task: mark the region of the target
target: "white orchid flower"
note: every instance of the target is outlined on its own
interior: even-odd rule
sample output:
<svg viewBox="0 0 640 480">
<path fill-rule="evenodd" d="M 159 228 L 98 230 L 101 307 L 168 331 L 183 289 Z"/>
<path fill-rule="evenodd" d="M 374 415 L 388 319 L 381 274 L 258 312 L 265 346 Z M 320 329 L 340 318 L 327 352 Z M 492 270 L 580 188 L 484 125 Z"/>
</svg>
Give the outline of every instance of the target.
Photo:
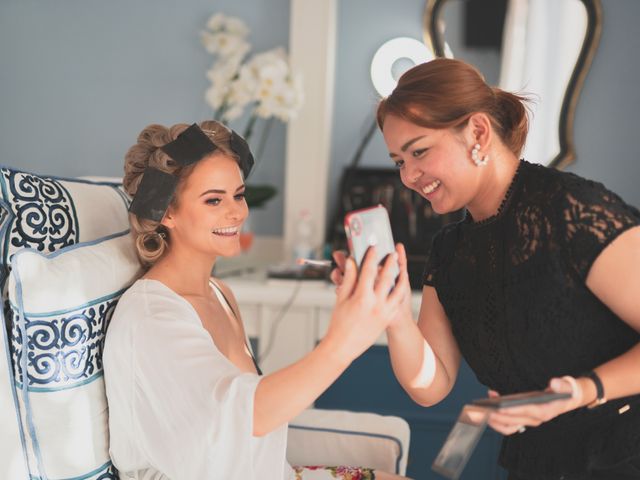
<svg viewBox="0 0 640 480">
<path fill-rule="evenodd" d="M 250 44 L 243 38 L 239 36 L 225 32 L 219 32 L 211 33 L 206 31 L 201 33 L 201 41 L 205 48 L 209 53 L 216 54 L 221 57 L 244 56 L 250 49 Z"/>
<path fill-rule="evenodd" d="M 248 35 L 249 30 L 245 22 L 240 19 L 236 17 L 228 17 L 226 21 L 225 27 L 228 32 L 236 34 L 236 35 L 244 37 Z"/>
<path fill-rule="evenodd" d="M 244 108 L 238 105 L 233 106 L 227 110 L 225 112 L 222 116 L 222 120 L 229 122 L 234 120 L 240 117 L 244 112 Z"/>
<path fill-rule="evenodd" d="M 226 95 L 226 93 L 215 85 L 212 85 L 206 90 L 205 95 L 205 101 L 213 110 L 217 110 L 221 107 L 224 102 Z"/>
<path fill-rule="evenodd" d="M 201 40 L 206 50 L 217 57 L 216 62 L 205 74 L 211 84 L 205 93 L 205 101 L 225 122 L 231 122 L 241 117 L 248 107 L 252 110 L 244 133 L 248 138 L 252 133 L 256 119 L 261 118 L 266 119 L 274 117 L 286 123 L 296 115 L 303 102 L 302 79 L 291 71 L 286 51 L 281 47 L 255 54 L 246 61 L 246 57 L 251 47 L 246 38 L 249 32 L 245 23 L 240 19 L 219 14 L 215 14 L 208 19 L 206 31 L 201 33 Z"/>
<path fill-rule="evenodd" d="M 207 22 L 206 26 L 209 30 L 216 31 L 221 30 L 226 20 L 226 16 L 222 13 L 218 13 L 211 16 Z"/>
<path fill-rule="evenodd" d="M 231 57 L 226 59 L 221 59 L 214 64 L 211 69 L 206 72 L 206 77 L 213 83 L 228 84 L 228 87 L 231 82 L 239 73 L 241 61 L 241 57 Z"/>
<path fill-rule="evenodd" d="M 224 31 L 234 34 L 241 37 L 247 37 L 249 30 L 245 22 L 236 17 L 228 17 L 223 14 L 219 13 L 210 17 L 206 25 L 207 28 L 213 32 Z"/>
</svg>

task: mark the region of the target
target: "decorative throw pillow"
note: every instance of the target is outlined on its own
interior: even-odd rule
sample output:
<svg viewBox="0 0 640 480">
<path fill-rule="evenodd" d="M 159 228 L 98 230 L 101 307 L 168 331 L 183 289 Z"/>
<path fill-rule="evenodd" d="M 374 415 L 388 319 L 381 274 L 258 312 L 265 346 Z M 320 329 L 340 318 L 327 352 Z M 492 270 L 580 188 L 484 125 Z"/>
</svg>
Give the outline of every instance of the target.
<svg viewBox="0 0 640 480">
<path fill-rule="evenodd" d="M 102 356 L 106 330 L 118 300 L 127 287 L 139 277 L 141 271 L 131 236 L 126 232 L 97 241 L 79 244 L 49 255 L 25 248 L 14 254 L 8 284 L 10 309 L 13 375 L 16 386 L 20 420 L 25 439 L 26 457 L 31 478 L 70 479 L 116 479 L 117 475 L 110 461 L 108 450 L 108 415 L 103 377 Z"/>
<path fill-rule="evenodd" d="M 8 479 L 25 480 L 29 479 L 25 458 L 24 438 L 19 427 L 18 416 L 17 398 L 15 392 L 11 362 L 7 339 L 7 332 L 5 328 L 0 328 L 0 375 L 0 479 Z M 0 323 L 0 327 L 4 327 L 4 323 Z"/>
<path fill-rule="evenodd" d="M 129 229 L 128 212 L 129 200 L 119 183 L 86 180 L 37 175 L 7 167 L 0 167 L 0 286 L 4 285 L 7 276 L 11 255 L 21 248 L 32 248 L 44 253 L 50 253 L 73 244 L 89 241 Z"/>
<path fill-rule="evenodd" d="M 38 175 L 8 167 L 0 166 L 0 291 L 2 298 L 0 305 L 0 328 L 5 325 L 6 281 L 8 277 L 11 255 L 21 248 L 31 248 L 48 253 L 81 242 L 90 241 L 129 229 L 127 212 L 129 200 L 117 179 L 75 179 Z M 10 360 L 10 351 L 7 333 L 3 330 L 0 340 L 0 354 L 3 358 L 0 364 L 0 429 L 3 433 L 0 437 L 0 478 L 22 478 L 26 476 L 16 472 L 23 472 L 26 467 L 26 461 L 11 453 L 16 446 L 25 443 L 26 432 L 22 431 L 17 415 L 19 409 Z"/>
</svg>

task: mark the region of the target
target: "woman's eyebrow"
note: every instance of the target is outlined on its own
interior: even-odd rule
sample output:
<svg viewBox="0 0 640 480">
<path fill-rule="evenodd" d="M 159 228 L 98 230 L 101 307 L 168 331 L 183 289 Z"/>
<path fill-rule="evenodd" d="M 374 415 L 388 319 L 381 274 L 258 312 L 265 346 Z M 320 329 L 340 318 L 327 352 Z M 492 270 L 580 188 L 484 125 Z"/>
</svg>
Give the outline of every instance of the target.
<svg viewBox="0 0 640 480">
<path fill-rule="evenodd" d="M 226 190 L 218 189 L 209 189 L 201 194 L 200 196 L 203 196 L 207 194 L 213 193 L 222 194 L 227 194 Z M 235 191 L 236 193 L 241 190 L 245 188 L 245 184 L 243 184 L 238 187 L 237 187 Z"/>
<path fill-rule="evenodd" d="M 426 137 L 426 135 L 423 135 L 416 137 L 408 141 L 401 147 L 401 151 L 404 152 L 414 143 L 419 140 Z M 392 158 L 398 155 L 390 151 L 389 156 Z"/>
<path fill-rule="evenodd" d="M 414 143 L 419 140 L 425 137 L 427 135 L 422 135 L 412 139 L 407 142 L 401 147 L 401 151 L 404 152 Z"/>
</svg>

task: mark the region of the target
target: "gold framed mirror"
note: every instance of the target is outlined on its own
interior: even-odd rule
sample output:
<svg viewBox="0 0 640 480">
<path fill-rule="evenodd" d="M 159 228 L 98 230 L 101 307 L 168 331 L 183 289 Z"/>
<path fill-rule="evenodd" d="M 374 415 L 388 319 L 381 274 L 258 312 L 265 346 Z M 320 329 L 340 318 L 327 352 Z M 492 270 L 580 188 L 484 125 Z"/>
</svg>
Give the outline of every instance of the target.
<svg viewBox="0 0 640 480">
<path fill-rule="evenodd" d="M 601 0 L 507 0 L 505 4 L 503 32 L 497 85 L 507 90 L 520 92 L 533 99 L 530 133 L 525 148 L 525 157 L 532 161 L 561 169 L 572 163 L 576 157 L 574 138 L 574 122 L 576 106 L 587 74 L 599 44 L 602 27 L 602 13 Z M 480 4 L 477 0 L 426 0 L 423 17 L 423 31 L 425 44 L 430 47 L 436 56 L 453 56 L 474 64 L 474 62 L 456 54 L 456 49 L 449 48 L 447 22 L 456 11 L 471 3 Z M 483 3 L 481 9 L 488 5 Z"/>
</svg>

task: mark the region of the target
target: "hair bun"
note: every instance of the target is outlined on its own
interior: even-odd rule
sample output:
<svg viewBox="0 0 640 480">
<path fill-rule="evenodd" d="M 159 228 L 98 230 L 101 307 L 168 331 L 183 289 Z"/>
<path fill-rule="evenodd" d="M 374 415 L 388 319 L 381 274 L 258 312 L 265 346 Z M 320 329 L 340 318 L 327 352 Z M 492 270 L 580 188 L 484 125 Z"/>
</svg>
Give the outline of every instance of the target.
<svg viewBox="0 0 640 480">
<path fill-rule="evenodd" d="M 528 111 L 525 106 L 526 98 L 503 90 L 493 86 L 493 90 L 496 100 L 497 107 L 495 114 L 502 128 L 502 132 L 503 140 L 506 146 L 515 153 L 520 153 L 524 145 L 528 131 L 529 125 Z"/>
<path fill-rule="evenodd" d="M 527 134 L 528 118 L 524 104 L 529 99 L 488 86 L 482 74 L 474 67 L 460 60 L 440 58 L 414 66 L 401 76 L 396 87 L 388 97 L 380 101 L 377 111 L 377 123 L 382 130 L 386 115 L 393 115 L 425 128 L 440 129 L 454 129 L 463 126 L 474 113 L 482 112 L 490 116 L 496 133 L 504 143 L 516 156 L 520 155 Z"/>
</svg>

